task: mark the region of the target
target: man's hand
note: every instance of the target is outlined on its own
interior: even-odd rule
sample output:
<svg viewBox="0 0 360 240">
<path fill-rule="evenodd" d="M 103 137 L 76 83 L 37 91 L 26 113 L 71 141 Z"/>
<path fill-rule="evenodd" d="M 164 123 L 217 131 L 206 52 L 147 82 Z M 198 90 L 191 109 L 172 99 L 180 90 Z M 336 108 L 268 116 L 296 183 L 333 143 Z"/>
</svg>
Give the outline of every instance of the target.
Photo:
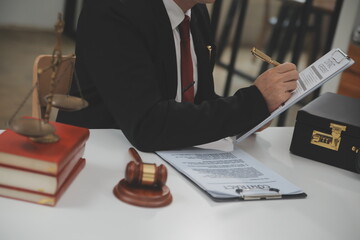
<svg viewBox="0 0 360 240">
<path fill-rule="evenodd" d="M 291 63 L 285 63 L 279 65 L 276 67 L 269 69 L 263 73 L 255 80 L 254 84 L 259 90 L 262 94 L 266 101 L 269 111 L 272 112 L 289 99 L 292 95 L 292 91 L 296 89 L 297 85 L 297 81 L 299 77 L 299 74 L 297 70 L 295 65 Z"/>
</svg>

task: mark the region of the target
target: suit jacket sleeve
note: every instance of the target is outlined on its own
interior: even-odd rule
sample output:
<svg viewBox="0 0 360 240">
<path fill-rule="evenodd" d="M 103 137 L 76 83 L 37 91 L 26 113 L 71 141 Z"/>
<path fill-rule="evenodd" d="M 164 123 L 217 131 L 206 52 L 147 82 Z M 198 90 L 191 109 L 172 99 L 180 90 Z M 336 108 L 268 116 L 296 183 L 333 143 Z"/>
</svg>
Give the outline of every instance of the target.
<svg viewBox="0 0 360 240">
<path fill-rule="evenodd" d="M 120 128 L 131 143 L 140 150 L 145 151 L 179 148 L 201 144 L 237 134 L 251 128 L 269 115 L 264 98 L 255 86 L 241 89 L 232 97 L 219 98 L 214 92 L 210 65 L 208 55 L 204 61 L 199 55 L 206 54 L 205 47 L 212 40 L 200 33 L 202 37 L 198 38 L 203 46 L 204 51 L 197 50 L 199 69 L 199 98 L 197 95 L 197 104 L 175 102 L 176 78 L 175 52 L 170 24 L 161 0 L 105 0 L 101 1 L 88 1 L 79 20 L 76 51 L 77 59 L 76 67 L 84 97 L 91 103 L 88 108 L 78 112 L 60 114 L 59 120 L 73 124 L 91 128 Z M 203 24 L 207 16 L 198 16 L 199 24 Z M 209 30 L 209 24 L 200 28 Z M 203 10 L 199 11 L 194 12 L 200 15 Z"/>
</svg>

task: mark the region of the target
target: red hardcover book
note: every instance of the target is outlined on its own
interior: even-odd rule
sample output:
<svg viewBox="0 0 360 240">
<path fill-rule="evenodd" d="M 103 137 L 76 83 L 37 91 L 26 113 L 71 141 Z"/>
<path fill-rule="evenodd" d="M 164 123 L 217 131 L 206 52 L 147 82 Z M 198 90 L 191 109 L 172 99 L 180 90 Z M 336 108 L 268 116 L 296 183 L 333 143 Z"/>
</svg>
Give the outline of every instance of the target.
<svg viewBox="0 0 360 240">
<path fill-rule="evenodd" d="M 51 206 L 55 206 L 56 204 L 69 186 L 84 167 L 85 165 L 85 159 L 81 158 L 77 163 L 64 183 L 55 194 L 48 194 L 27 190 L 19 188 L 11 187 L 3 185 L 0 185 L 0 196 L 13 199 L 25 201 L 38 204 Z"/>
<path fill-rule="evenodd" d="M 65 181 L 76 164 L 83 155 L 85 148 L 86 147 L 82 147 L 57 175 L 47 174 L 30 170 L 27 170 L 15 167 L 11 167 L 4 165 L 0 164 L 0 185 L 6 185 L 6 186 L 19 188 L 45 193 L 51 194 L 55 194 Z"/>
<path fill-rule="evenodd" d="M 85 144 L 89 136 L 89 129 L 69 125 L 55 122 L 50 122 L 56 129 L 55 133 L 60 137 L 60 141 L 53 143 L 37 143 L 26 137 L 20 135 L 8 129 L 3 132 L 0 136 L 0 164 L 30 170 L 57 175 L 63 168 Z"/>
</svg>

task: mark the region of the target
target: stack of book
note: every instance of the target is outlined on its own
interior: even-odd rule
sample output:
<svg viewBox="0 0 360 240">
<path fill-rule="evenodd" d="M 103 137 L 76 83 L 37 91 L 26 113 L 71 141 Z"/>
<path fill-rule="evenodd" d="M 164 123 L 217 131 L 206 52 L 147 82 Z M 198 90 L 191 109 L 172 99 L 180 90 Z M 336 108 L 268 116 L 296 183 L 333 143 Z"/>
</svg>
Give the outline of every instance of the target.
<svg viewBox="0 0 360 240">
<path fill-rule="evenodd" d="M 53 122 L 51 123 L 56 129 L 55 134 L 59 136 L 60 140 L 54 143 L 37 143 L 26 137 L 19 135 L 8 129 L 3 132 L 0 136 L 0 196 L 21 200 L 44 205 L 55 206 L 59 199 L 79 173 L 85 167 L 85 160 L 83 157 L 86 142 L 89 137 L 89 129 Z"/>
</svg>

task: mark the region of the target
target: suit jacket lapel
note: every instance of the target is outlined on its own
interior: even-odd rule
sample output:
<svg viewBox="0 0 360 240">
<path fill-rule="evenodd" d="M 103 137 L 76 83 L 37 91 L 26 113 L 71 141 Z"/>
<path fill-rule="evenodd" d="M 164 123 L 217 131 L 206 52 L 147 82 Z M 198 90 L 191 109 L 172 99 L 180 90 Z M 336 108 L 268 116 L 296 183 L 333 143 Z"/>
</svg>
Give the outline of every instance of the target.
<svg viewBox="0 0 360 240">
<path fill-rule="evenodd" d="M 211 46 L 212 50 L 214 48 L 213 44 L 209 39 L 205 39 L 202 33 L 205 29 L 200 29 L 199 22 L 200 20 L 197 15 L 195 9 L 196 5 L 192 10 L 191 25 L 191 30 L 193 38 L 194 46 L 197 57 L 198 79 L 198 89 L 195 101 L 197 103 L 201 102 L 204 99 L 208 99 L 213 98 L 213 87 L 212 68 L 210 63 L 214 57 L 211 50 L 210 52 L 207 46 Z"/>
<path fill-rule="evenodd" d="M 157 36 L 156 37 L 158 49 L 159 59 L 162 64 L 163 70 L 161 72 L 165 73 L 165 76 L 161 76 L 164 82 L 165 89 L 163 89 L 163 92 L 168 99 L 174 99 L 176 95 L 177 85 L 177 68 L 176 55 L 173 34 L 170 22 L 164 5 L 163 4 L 162 0 L 156 0 L 154 9 L 156 12 L 155 16 L 157 24 L 156 32 Z"/>
</svg>

